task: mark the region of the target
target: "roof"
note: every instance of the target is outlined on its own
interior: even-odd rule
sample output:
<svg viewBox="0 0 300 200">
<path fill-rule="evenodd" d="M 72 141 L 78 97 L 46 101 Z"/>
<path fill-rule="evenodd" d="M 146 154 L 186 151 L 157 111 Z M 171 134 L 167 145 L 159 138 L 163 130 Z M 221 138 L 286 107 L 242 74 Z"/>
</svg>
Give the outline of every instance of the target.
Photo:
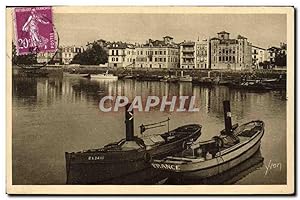
<svg viewBox="0 0 300 200">
<path fill-rule="evenodd" d="M 142 47 L 178 47 L 178 45 L 174 43 L 165 43 L 165 41 L 159 40 L 153 40 L 149 39 L 149 43 L 142 45 Z"/>
<path fill-rule="evenodd" d="M 222 31 L 218 33 L 216 34 L 229 34 L 229 33 L 225 31 Z"/>
<path fill-rule="evenodd" d="M 267 49 L 260 47 L 253 45 L 251 45 L 251 47 L 260 49 L 265 50 Z"/>
<path fill-rule="evenodd" d="M 239 35 L 238 34 L 237 39 L 248 39 L 246 37 Z"/>
<path fill-rule="evenodd" d="M 273 47 L 271 47 L 266 50 L 271 51 L 276 50 L 274 51 L 280 50 L 280 48 L 272 46 Z"/>
<path fill-rule="evenodd" d="M 174 38 L 170 36 L 166 36 L 162 38 L 168 38 L 172 39 Z"/>
<path fill-rule="evenodd" d="M 195 45 L 195 42 L 191 41 L 185 41 L 179 44 L 183 46 L 185 45 L 190 46 Z"/>
<path fill-rule="evenodd" d="M 125 43 L 123 42 L 113 42 L 111 43 L 106 46 L 110 49 L 120 49 L 133 48 L 134 46 L 135 45 Z"/>
<path fill-rule="evenodd" d="M 209 40 L 221 40 L 219 38 L 215 37 L 214 37 Z"/>
</svg>

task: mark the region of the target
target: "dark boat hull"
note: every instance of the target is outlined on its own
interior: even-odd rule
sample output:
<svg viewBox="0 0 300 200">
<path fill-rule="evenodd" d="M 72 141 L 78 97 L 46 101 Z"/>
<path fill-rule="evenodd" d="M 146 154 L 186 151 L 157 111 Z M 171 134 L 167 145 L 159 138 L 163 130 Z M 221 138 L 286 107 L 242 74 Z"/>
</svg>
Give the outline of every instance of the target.
<svg viewBox="0 0 300 200">
<path fill-rule="evenodd" d="M 148 150 L 144 149 L 140 150 L 133 150 L 129 152 L 121 152 L 109 153 L 109 157 L 107 152 L 96 151 L 77 154 L 75 153 L 65 153 L 67 172 L 67 184 L 154 184 L 163 179 L 168 175 L 152 168 L 150 162 L 152 158 L 159 158 L 171 154 L 182 151 L 184 147 L 185 142 L 191 139 L 197 139 L 201 133 L 200 128 L 199 130 L 174 142 L 162 145 Z"/>
</svg>

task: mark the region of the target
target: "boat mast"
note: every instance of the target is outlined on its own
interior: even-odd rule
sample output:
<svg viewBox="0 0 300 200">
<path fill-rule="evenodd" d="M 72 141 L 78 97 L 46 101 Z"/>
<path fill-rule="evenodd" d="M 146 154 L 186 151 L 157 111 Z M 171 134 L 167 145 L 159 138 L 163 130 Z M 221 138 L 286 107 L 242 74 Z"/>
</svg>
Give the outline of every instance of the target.
<svg viewBox="0 0 300 200">
<path fill-rule="evenodd" d="M 131 103 L 128 103 L 125 108 L 125 116 L 126 132 L 126 141 L 133 141 L 134 139 L 134 124 L 133 113 L 133 109 L 130 110 Z"/>
<path fill-rule="evenodd" d="M 230 105 L 230 101 L 226 100 L 224 101 L 223 102 L 224 113 L 225 129 L 225 134 L 228 135 L 232 134 L 232 125 L 231 114 Z"/>
</svg>

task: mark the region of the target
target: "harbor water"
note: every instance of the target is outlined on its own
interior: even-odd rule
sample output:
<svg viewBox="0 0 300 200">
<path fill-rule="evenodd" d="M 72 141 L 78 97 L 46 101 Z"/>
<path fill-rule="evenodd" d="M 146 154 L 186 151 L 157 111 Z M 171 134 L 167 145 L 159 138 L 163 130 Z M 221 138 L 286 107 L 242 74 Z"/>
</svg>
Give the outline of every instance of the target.
<svg viewBox="0 0 300 200">
<path fill-rule="evenodd" d="M 65 157 L 65 152 L 74 152 L 86 149 L 99 148 L 108 143 L 117 141 L 125 137 L 124 110 L 117 112 L 101 112 L 99 108 L 99 102 L 101 98 L 108 95 L 113 96 L 122 95 L 132 99 L 139 94 L 144 100 L 149 96 L 195 96 L 196 100 L 195 106 L 200 108 L 200 112 L 169 112 L 167 108 L 163 113 L 158 108 L 152 109 L 148 112 L 135 112 L 135 134 L 140 136 L 139 127 L 142 123 L 148 123 L 160 121 L 170 118 L 170 129 L 189 123 L 197 123 L 203 126 L 200 140 L 209 139 L 218 134 L 224 127 L 223 100 L 231 100 L 232 122 L 240 124 L 257 119 L 265 121 L 265 134 L 261 142 L 260 155 L 264 160 L 260 165 L 254 164 L 243 169 L 231 171 L 231 178 L 234 178 L 233 184 L 286 184 L 286 178 L 286 92 L 280 91 L 254 92 L 230 89 L 224 86 L 205 87 L 199 86 L 194 86 L 190 83 L 141 82 L 133 80 L 103 81 L 97 81 L 81 78 L 45 78 L 13 77 L 12 98 L 12 140 L 13 184 L 65 184 L 66 180 Z M 153 134 L 167 130 L 167 126 L 147 132 L 145 134 Z"/>
</svg>

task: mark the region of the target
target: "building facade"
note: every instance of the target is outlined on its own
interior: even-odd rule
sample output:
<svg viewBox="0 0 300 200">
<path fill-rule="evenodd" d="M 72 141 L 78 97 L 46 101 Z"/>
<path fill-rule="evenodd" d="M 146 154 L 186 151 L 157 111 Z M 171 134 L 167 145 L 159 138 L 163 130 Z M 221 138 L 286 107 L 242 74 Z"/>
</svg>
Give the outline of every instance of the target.
<svg viewBox="0 0 300 200">
<path fill-rule="evenodd" d="M 209 69 L 210 56 L 209 47 L 209 40 L 205 40 L 199 41 L 199 39 L 196 43 L 196 60 L 195 58 L 196 63 L 195 67 L 199 69 Z"/>
<path fill-rule="evenodd" d="M 180 68 L 185 69 L 208 69 L 209 67 L 208 62 L 209 64 L 209 45 L 208 40 L 199 41 L 199 38 L 196 42 L 190 41 L 185 41 L 180 44 Z"/>
<path fill-rule="evenodd" d="M 196 63 L 195 64 L 196 58 L 195 59 L 196 54 L 196 46 L 195 42 L 189 41 L 185 41 L 180 44 L 180 68 L 185 69 L 195 69 Z"/>
<path fill-rule="evenodd" d="M 230 33 L 223 31 L 218 33 L 218 37 L 212 38 L 210 40 L 210 68 L 213 69 L 239 70 L 250 69 L 252 65 L 251 43 L 246 39 L 248 38 L 238 35 L 237 39 L 230 39 Z"/>
<path fill-rule="evenodd" d="M 107 46 L 108 50 L 108 66 L 111 67 L 122 67 L 120 68 L 134 67 L 136 60 L 136 50 L 134 45 L 121 42 L 114 42 L 112 43 L 111 43 Z"/>
<path fill-rule="evenodd" d="M 259 69 L 261 64 L 262 63 L 267 60 L 267 50 L 263 48 L 256 46 L 253 45 L 251 46 L 252 50 L 252 66 L 257 69 Z"/>
<path fill-rule="evenodd" d="M 136 47 L 136 60 L 135 67 L 140 68 L 177 68 L 179 64 L 179 45 L 173 42 L 173 38 L 169 36 L 165 36 L 162 40 L 155 40 L 149 39 L 147 43 L 145 44 L 140 45 Z"/>
<path fill-rule="evenodd" d="M 46 63 L 53 64 L 57 63 L 61 64 L 62 62 L 62 49 L 60 48 L 59 47 L 56 53 L 54 52 L 39 52 L 37 55 L 37 62 L 40 63 Z"/>
<path fill-rule="evenodd" d="M 82 53 L 84 50 L 84 48 L 83 47 L 69 46 L 67 47 L 62 47 L 61 54 L 62 63 L 67 65 L 70 64 L 73 59 L 78 53 Z"/>
</svg>

